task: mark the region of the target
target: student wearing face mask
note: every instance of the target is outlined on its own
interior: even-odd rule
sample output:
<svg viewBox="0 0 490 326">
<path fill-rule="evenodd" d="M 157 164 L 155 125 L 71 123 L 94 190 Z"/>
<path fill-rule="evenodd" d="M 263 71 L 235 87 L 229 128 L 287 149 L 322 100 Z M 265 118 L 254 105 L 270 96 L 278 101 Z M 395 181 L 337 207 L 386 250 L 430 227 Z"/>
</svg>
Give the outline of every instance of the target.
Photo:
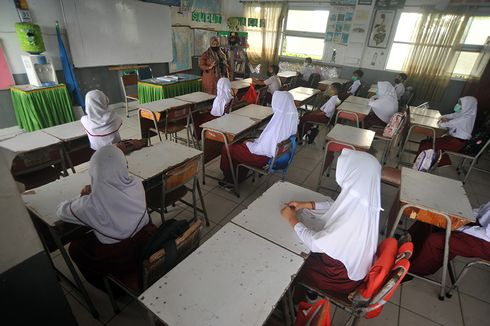
<svg viewBox="0 0 490 326">
<path fill-rule="evenodd" d="M 395 84 L 394 86 L 398 101 L 399 101 L 404 94 L 405 92 L 405 87 L 404 82 L 406 81 L 407 77 L 408 76 L 404 73 L 399 73 L 395 78 Z"/>
<path fill-rule="evenodd" d="M 351 80 L 352 80 L 352 84 L 348 90 L 347 93 L 347 97 L 351 95 L 357 95 L 357 93 L 361 85 L 361 81 L 360 81 L 364 74 L 362 70 L 359 69 L 354 71 Z"/>
<path fill-rule="evenodd" d="M 448 134 L 435 139 L 435 151 L 441 150 L 444 151 L 460 152 L 465 146 L 468 140 L 472 137 L 472 133 L 477 113 L 477 107 L 478 103 L 476 98 L 471 96 L 467 96 L 459 99 L 457 104 L 454 107 L 454 112 L 441 117 L 438 123 L 439 126 L 448 129 Z M 421 142 L 418 150 L 417 155 L 424 150 L 432 148 L 432 139 L 428 139 Z M 451 162 L 447 154 L 444 154 L 439 163 L 439 166 L 451 165 Z"/>
<path fill-rule="evenodd" d="M 201 55 L 199 62 L 199 68 L 203 71 L 202 76 L 202 83 L 203 91 L 207 93 L 216 95 L 217 89 L 217 83 L 220 78 L 224 77 L 229 78 L 229 66 L 225 52 L 220 48 L 220 42 L 218 37 L 215 36 L 210 39 L 211 46 Z"/>
<path fill-rule="evenodd" d="M 266 104 L 271 103 L 272 99 L 272 95 L 273 95 L 275 91 L 280 90 L 281 86 L 281 81 L 279 77 L 277 75 L 279 71 L 279 66 L 277 65 L 270 65 L 268 69 L 268 78 L 264 80 L 260 80 L 255 78 L 252 79 L 254 84 L 257 85 L 263 85 L 267 86 Z"/>
<path fill-rule="evenodd" d="M 312 59 L 310 57 L 306 57 L 308 58 L 305 58 L 303 66 L 300 71 L 301 80 L 301 84 L 305 86 L 308 86 L 309 84 L 309 79 L 312 73 L 314 73 L 314 67 L 312 63 Z"/>
</svg>

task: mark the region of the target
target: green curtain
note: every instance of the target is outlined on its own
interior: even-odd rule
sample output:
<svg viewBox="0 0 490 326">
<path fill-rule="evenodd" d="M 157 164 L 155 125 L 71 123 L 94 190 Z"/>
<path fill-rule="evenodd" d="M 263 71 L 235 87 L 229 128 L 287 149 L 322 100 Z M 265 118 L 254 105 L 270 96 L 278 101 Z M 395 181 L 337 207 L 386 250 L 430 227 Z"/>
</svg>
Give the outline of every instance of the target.
<svg viewBox="0 0 490 326">
<path fill-rule="evenodd" d="M 74 121 L 75 117 L 72 109 L 72 105 L 65 85 L 58 85 L 58 86 L 25 91 L 12 86 L 11 90 L 11 95 L 18 125 L 22 128 L 28 131 L 32 131 Z"/>
<path fill-rule="evenodd" d="M 140 103 L 145 103 L 167 98 L 178 96 L 194 92 L 201 91 L 202 87 L 202 83 L 201 79 L 196 79 L 198 80 L 184 81 L 175 84 L 163 85 L 155 84 L 144 82 L 138 82 L 138 98 Z"/>
</svg>

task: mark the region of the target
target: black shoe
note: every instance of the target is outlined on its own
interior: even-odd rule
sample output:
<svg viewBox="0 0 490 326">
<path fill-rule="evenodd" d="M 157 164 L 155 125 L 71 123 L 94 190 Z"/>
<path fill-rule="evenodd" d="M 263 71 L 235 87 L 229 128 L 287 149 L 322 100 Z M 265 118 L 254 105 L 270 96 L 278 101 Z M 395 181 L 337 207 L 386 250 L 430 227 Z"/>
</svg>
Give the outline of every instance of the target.
<svg viewBox="0 0 490 326">
<path fill-rule="evenodd" d="M 308 144 L 312 144 L 314 141 L 319 132 L 319 129 L 317 128 L 312 128 L 307 136 L 308 138 Z"/>
</svg>

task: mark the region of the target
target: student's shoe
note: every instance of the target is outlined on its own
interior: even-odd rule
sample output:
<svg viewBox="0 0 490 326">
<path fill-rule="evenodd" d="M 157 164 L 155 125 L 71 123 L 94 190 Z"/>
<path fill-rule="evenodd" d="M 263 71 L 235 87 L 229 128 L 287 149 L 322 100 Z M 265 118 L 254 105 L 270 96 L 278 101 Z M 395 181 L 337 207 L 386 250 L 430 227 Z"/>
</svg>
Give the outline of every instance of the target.
<svg viewBox="0 0 490 326">
<path fill-rule="evenodd" d="M 307 136 L 308 138 L 308 144 L 312 144 L 314 141 L 319 132 L 319 129 L 317 128 L 312 128 Z"/>
<path fill-rule="evenodd" d="M 233 190 L 234 188 L 234 186 L 228 182 L 224 180 L 220 180 L 222 181 L 218 181 L 218 185 L 222 188 L 226 190 Z"/>
</svg>

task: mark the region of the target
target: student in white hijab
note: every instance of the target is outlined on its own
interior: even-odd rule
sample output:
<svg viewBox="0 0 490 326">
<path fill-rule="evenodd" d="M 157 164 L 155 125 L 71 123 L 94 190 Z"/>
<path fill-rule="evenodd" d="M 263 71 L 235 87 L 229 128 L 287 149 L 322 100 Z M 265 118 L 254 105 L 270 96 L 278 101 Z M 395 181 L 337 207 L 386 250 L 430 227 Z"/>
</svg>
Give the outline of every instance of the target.
<svg viewBox="0 0 490 326">
<path fill-rule="evenodd" d="M 113 145 L 106 145 L 95 152 L 90 161 L 89 173 L 91 178 L 91 184 L 83 188 L 79 197 L 60 203 L 57 210 L 58 217 L 65 222 L 86 226 L 94 230 L 83 237 L 72 242 L 69 249 L 71 257 L 78 266 L 85 278 L 95 286 L 103 288 L 102 276 L 108 272 L 119 273 L 124 273 L 136 268 L 139 251 L 146 243 L 156 228 L 150 222 L 146 207 L 145 192 L 141 181 L 129 174 L 127 163 L 123 152 Z"/>
<path fill-rule="evenodd" d="M 86 115 L 81 118 L 81 122 L 87 133 L 92 150 L 96 150 L 108 144 L 115 144 L 121 141 L 119 130 L 122 124 L 121 118 L 115 113 L 108 109 L 109 99 L 101 90 L 92 90 L 87 93 L 85 98 L 86 108 Z"/>
<path fill-rule="evenodd" d="M 368 104 L 371 107 L 372 111 L 364 120 L 364 127 L 367 129 L 374 125 L 377 125 L 383 127 L 388 123 L 391 118 L 398 110 L 398 102 L 396 93 L 394 88 L 389 82 L 385 81 L 381 81 L 377 83 L 378 92 L 376 96 L 371 97 Z"/>
<path fill-rule="evenodd" d="M 344 149 L 339 157 L 337 164 L 336 180 L 341 188 L 341 192 L 335 201 L 319 202 L 288 202 L 282 210 L 283 217 L 289 222 L 305 245 L 310 249 L 312 253 L 298 275 L 298 280 L 326 291 L 348 294 L 361 284 L 368 272 L 374 260 L 378 241 L 379 225 L 379 218 L 381 207 L 380 189 L 381 167 L 377 159 L 371 155 L 365 152 Z M 305 217 L 313 214 L 319 222 L 321 227 L 308 227 Z"/>
<path fill-rule="evenodd" d="M 272 104 L 273 115 L 266 127 L 262 132 L 258 139 L 237 144 L 230 145 L 230 152 L 233 163 L 233 167 L 231 167 L 224 145 L 221 154 L 221 163 L 220 167 L 224 175 L 224 181 L 230 183 L 232 179 L 231 169 L 235 169 L 237 164 L 242 163 L 257 167 L 264 167 L 274 155 L 276 150 L 277 144 L 296 134 L 298 122 L 298 113 L 292 95 L 286 91 L 277 91 L 273 93 Z M 239 183 L 244 179 L 246 171 L 243 168 L 238 178 Z"/>
<path fill-rule="evenodd" d="M 440 150 L 445 151 L 459 152 L 463 149 L 467 142 L 471 137 L 477 113 L 477 109 L 478 103 L 476 98 L 471 96 L 467 96 L 459 99 L 457 104 L 454 107 L 454 113 L 443 115 L 438 122 L 439 126 L 448 129 L 448 134 L 442 137 L 436 138 L 434 151 Z M 424 150 L 432 148 L 432 139 L 421 141 L 417 155 Z M 447 154 L 444 154 L 439 163 L 439 166 L 451 165 L 451 162 Z"/>
<path fill-rule="evenodd" d="M 449 245 L 449 261 L 458 256 L 462 257 L 479 258 L 485 260 L 490 261 L 490 202 L 489 202 L 472 211 L 477 221 L 471 225 L 464 226 L 451 233 Z M 420 222 L 415 222 L 409 230 L 414 246 L 414 254 L 411 260 L 410 271 L 421 276 L 433 274 L 441 268 L 443 263 L 443 258 L 445 231 L 428 224 Z"/>
</svg>

